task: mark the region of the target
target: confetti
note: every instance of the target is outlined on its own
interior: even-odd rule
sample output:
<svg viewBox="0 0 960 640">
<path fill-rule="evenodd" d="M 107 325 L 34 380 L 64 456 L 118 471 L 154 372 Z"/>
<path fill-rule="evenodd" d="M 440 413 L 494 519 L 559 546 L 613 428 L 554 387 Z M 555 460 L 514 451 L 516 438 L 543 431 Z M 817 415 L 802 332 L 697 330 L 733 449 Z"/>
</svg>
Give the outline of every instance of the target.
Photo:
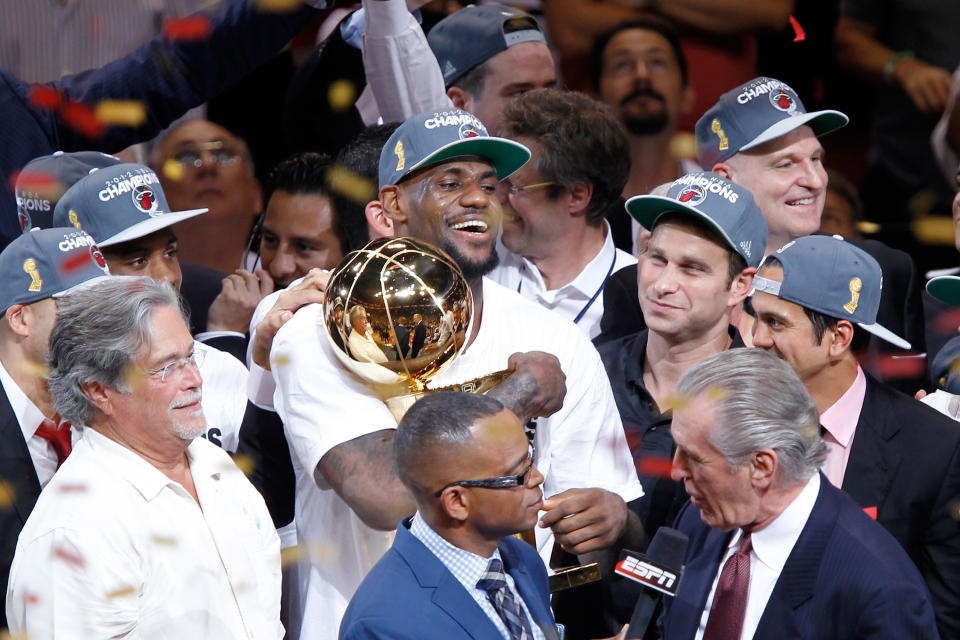
<svg viewBox="0 0 960 640">
<path fill-rule="evenodd" d="M 926 373 L 926 362 L 924 358 L 918 357 L 879 356 L 872 358 L 868 358 L 865 363 L 867 368 L 876 372 L 882 379 L 887 380 L 918 377 L 924 377 Z"/>
<path fill-rule="evenodd" d="M 28 634 L 25 632 L 11 632 L 6 629 L 2 629 L 0 632 L 0 640 L 28 640 Z"/>
<path fill-rule="evenodd" d="M 20 368 L 26 375 L 33 376 L 40 378 L 46 378 L 49 373 L 49 369 L 44 365 L 32 361 L 27 359 L 20 363 Z"/>
<path fill-rule="evenodd" d="M 916 218 L 911 224 L 911 228 L 918 241 L 925 244 L 954 245 L 954 225 L 951 217 L 947 216 L 936 216 L 928 215 Z"/>
<path fill-rule="evenodd" d="M 949 516 L 957 520 L 960 520 L 960 500 L 948 504 L 948 512 Z"/>
<path fill-rule="evenodd" d="M 320 561 L 325 561 L 335 557 L 335 550 L 329 545 L 318 543 L 310 543 L 308 544 L 300 544 L 281 549 L 281 567 L 285 568 L 291 565 L 310 558 Z"/>
<path fill-rule="evenodd" d="M 165 39 L 172 42 L 202 40 L 209 36 L 212 28 L 210 20 L 208 16 L 201 14 L 197 14 L 180 18 L 172 18 L 165 21 L 163 25 L 162 32 Z"/>
<path fill-rule="evenodd" d="M 861 233 L 869 235 L 879 233 L 882 229 L 881 225 L 874 222 L 868 221 L 860 221 L 855 224 L 857 228 Z"/>
<path fill-rule="evenodd" d="M 135 587 L 131 586 L 124 586 L 109 592 L 106 594 L 107 598 L 113 598 L 122 597 L 127 595 L 131 595 L 136 593 Z"/>
<path fill-rule="evenodd" d="M 290 364 L 290 358 L 284 354 L 274 356 L 273 361 L 273 366 L 279 366 L 281 367 Z"/>
<path fill-rule="evenodd" d="M 345 79 L 341 79 L 332 82 L 328 90 L 328 101 L 331 107 L 335 111 L 344 111 L 352 106 L 356 100 L 357 94 L 355 83 Z"/>
<path fill-rule="evenodd" d="M 361 204 L 366 204 L 377 197 L 377 190 L 372 180 L 361 176 L 341 165 L 334 165 L 328 169 L 325 177 L 328 187 L 339 194 Z"/>
<path fill-rule="evenodd" d="M 302 4 L 302 0 L 255 0 L 254 4 L 259 11 L 267 13 L 282 13 L 291 12 L 299 8 Z"/>
<path fill-rule="evenodd" d="M 68 274 L 81 268 L 90 262 L 91 257 L 89 252 L 82 251 L 67 257 L 60 263 L 60 271 L 64 274 Z"/>
<path fill-rule="evenodd" d="M 662 413 L 666 413 L 669 411 L 681 410 L 685 408 L 689 405 L 689 398 L 682 394 L 672 394 L 667 396 L 662 404 L 661 409 Z"/>
<path fill-rule="evenodd" d="M 800 42 L 805 40 L 805 32 L 803 28 L 793 15 L 789 16 L 789 21 L 794 31 L 794 37 L 793 42 Z"/>
<path fill-rule="evenodd" d="M 62 99 L 62 95 L 59 90 L 53 87 L 45 85 L 32 85 L 28 95 L 28 101 L 35 107 L 47 109 L 54 109 L 58 107 Z"/>
<path fill-rule="evenodd" d="M 960 309 L 954 309 L 938 314 L 933 320 L 933 326 L 937 332 L 947 334 L 954 332 L 960 327 Z"/>
<path fill-rule="evenodd" d="M 84 567 L 84 562 L 83 558 L 60 547 L 56 547 L 52 549 L 51 555 L 55 558 L 77 567 Z"/>
<path fill-rule="evenodd" d="M 877 518 L 877 506 L 872 506 L 870 507 L 864 507 L 863 509 L 864 513 L 868 515 L 871 519 L 876 520 Z"/>
<path fill-rule="evenodd" d="M 185 169 L 182 163 L 172 158 L 168 158 L 164 163 L 162 167 L 162 175 L 172 181 L 179 181 L 184 177 Z"/>
<path fill-rule="evenodd" d="M 136 127 L 142 125 L 146 119 L 146 108 L 142 102 L 130 100 L 103 100 L 96 105 L 95 114 L 98 120 L 106 125 Z"/>
<path fill-rule="evenodd" d="M 651 456 L 642 458 L 637 466 L 637 471 L 639 475 L 662 477 L 663 478 L 670 478 L 673 466 L 672 459 Z"/>
<path fill-rule="evenodd" d="M 672 157 L 678 160 L 685 159 L 696 160 L 696 139 L 693 133 L 685 132 L 677 132 L 672 137 L 669 144 L 669 150 Z"/>
<path fill-rule="evenodd" d="M 105 131 L 105 127 L 98 119 L 93 109 L 84 103 L 78 102 L 66 102 L 60 106 L 59 113 L 64 122 L 84 136 L 91 139 L 101 137 Z"/>
<path fill-rule="evenodd" d="M 248 455 L 238 454 L 233 456 L 233 464 L 238 468 L 246 475 L 250 475 L 255 469 L 255 464 L 253 458 Z"/>
<path fill-rule="evenodd" d="M 154 535 L 151 540 L 156 544 L 164 546 L 177 546 L 177 540 L 175 537 Z"/>
<path fill-rule="evenodd" d="M 83 493 L 87 491 L 87 486 L 82 484 L 62 484 L 58 486 L 58 491 L 61 493 Z"/>
<path fill-rule="evenodd" d="M 728 391 L 720 387 L 710 387 L 706 392 L 707 398 L 713 401 L 720 401 L 727 397 Z"/>
<path fill-rule="evenodd" d="M 11 507 L 15 497 L 15 493 L 13 487 L 8 483 L 0 480 L 0 509 Z"/>
</svg>

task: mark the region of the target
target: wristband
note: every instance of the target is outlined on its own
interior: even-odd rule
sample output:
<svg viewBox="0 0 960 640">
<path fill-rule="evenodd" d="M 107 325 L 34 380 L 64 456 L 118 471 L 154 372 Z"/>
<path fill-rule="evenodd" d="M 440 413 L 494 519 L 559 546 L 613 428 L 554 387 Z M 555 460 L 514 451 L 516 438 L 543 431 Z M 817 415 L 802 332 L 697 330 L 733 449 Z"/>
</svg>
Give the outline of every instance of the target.
<svg viewBox="0 0 960 640">
<path fill-rule="evenodd" d="M 899 51 L 892 56 L 885 64 L 883 70 L 883 77 L 886 82 L 892 84 L 894 81 L 894 73 L 897 66 L 903 61 L 907 59 L 911 59 L 915 57 L 914 53 L 911 51 Z"/>
</svg>

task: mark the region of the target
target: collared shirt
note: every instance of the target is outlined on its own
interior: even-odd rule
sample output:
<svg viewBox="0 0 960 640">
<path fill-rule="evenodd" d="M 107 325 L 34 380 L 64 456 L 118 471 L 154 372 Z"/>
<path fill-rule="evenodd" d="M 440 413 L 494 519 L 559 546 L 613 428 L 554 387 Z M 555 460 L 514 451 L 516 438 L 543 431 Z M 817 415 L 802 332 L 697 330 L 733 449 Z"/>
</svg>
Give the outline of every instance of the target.
<svg viewBox="0 0 960 640">
<path fill-rule="evenodd" d="M 202 638 L 212 640 L 247 638 L 278 639 L 284 635 L 279 618 L 280 580 L 279 540 L 263 500 L 225 452 L 197 437 L 186 450 L 199 503 L 178 483 L 167 477 L 138 454 L 88 427 L 73 451 L 40 496 L 18 540 L 6 598 L 10 630 L 37 638 L 97 638 L 134 636 L 144 639 Z"/>
<path fill-rule="evenodd" d="M 504 638 L 509 640 L 510 636 L 503 621 L 491 603 L 486 592 L 476 587 L 477 583 L 484 575 L 491 559 L 501 559 L 499 549 L 495 549 L 493 554 L 486 558 L 460 548 L 453 545 L 438 534 L 417 513 L 413 516 L 410 528 L 411 534 L 423 543 L 454 576 L 483 610 Z M 525 602 L 517 589 L 512 576 L 505 569 L 504 573 L 508 588 L 522 607 L 536 640 L 544 640 L 544 635 L 530 614 Z"/>
<path fill-rule="evenodd" d="M 6 369 L 0 363 L 0 381 L 16 418 L 19 424 L 41 487 L 45 487 L 57 470 L 58 462 L 58 457 L 51 443 L 35 434 L 40 425 L 46 417 L 42 413 L 17 384 Z M 71 433 L 71 440 L 74 445 L 81 437 L 81 428 L 72 428 Z"/>
<path fill-rule="evenodd" d="M 827 455 L 821 468 L 826 476 L 834 486 L 841 488 L 852 445 L 863 404 L 866 390 L 866 380 L 864 372 L 858 364 L 856 377 L 853 383 L 835 403 L 821 414 L 820 421 L 826 431 L 822 437 L 827 448 Z"/>
<path fill-rule="evenodd" d="M 556 289 L 548 290 L 536 265 L 527 259 L 511 252 L 498 243 L 500 263 L 488 276 L 506 287 L 516 291 L 528 299 L 572 321 L 591 339 L 600 333 L 600 321 L 603 314 L 603 303 L 602 288 L 606 280 L 613 272 L 637 262 L 636 258 L 616 248 L 608 224 L 604 221 L 605 240 L 601 249 L 594 257 L 570 283 Z"/>
<path fill-rule="evenodd" d="M 777 518 L 764 528 L 751 534 L 752 550 L 750 554 L 750 578 L 747 603 L 740 640 L 749 640 L 753 637 L 771 594 L 779 578 L 781 572 L 812 511 L 820 489 L 820 473 L 814 473 L 798 495 Z M 695 640 L 701 640 L 704 633 L 721 571 L 726 560 L 735 553 L 743 530 L 736 529 L 730 539 L 727 550 L 720 564 L 707 599 Z"/>
</svg>

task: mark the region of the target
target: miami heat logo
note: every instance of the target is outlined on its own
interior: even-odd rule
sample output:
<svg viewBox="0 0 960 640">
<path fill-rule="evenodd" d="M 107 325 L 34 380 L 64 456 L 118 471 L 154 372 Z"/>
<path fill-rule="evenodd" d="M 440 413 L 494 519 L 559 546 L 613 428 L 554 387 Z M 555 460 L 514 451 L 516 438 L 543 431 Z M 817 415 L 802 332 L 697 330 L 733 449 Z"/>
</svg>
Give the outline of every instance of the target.
<svg viewBox="0 0 960 640">
<path fill-rule="evenodd" d="M 91 258 L 96 264 L 105 274 L 109 275 L 109 271 L 107 267 L 107 264 L 103 255 L 99 248 L 92 243 L 89 247 L 89 251 Z"/>
<path fill-rule="evenodd" d="M 787 113 L 792 114 L 797 110 L 796 101 L 785 91 L 781 89 L 781 90 L 774 91 L 769 94 L 769 99 L 772 105 L 777 109 Z"/>
<path fill-rule="evenodd" d="M 152 189 L 142 184 L 141 186 L 135 187 L 132 193 L 133 202 L 138 209 L 152 217 L 156 214 L 158 203 L 155 195 Z"/>
<path fill-rule="evenodd" d="M 465 139 L 477 137 L 481 134 L 480 133 L 479 128 L 473 124 L 467 123 L 461 125 L 459 129 L 459 139 Z"/>
<path fill-rule="evenodd" d="M 29 215 L 26 211 L 20 210 L 18 213 L 18 220 L 22 231 L 29 231 L 32 227 L 32 223 L 31 219 Z"/>
<path fill-rule="evenodd" d="M 695 185 L 684 187 L 677 196 L 677 200 L 682 203 L 691 206 L 697 206 L 705 200 L 707 193 L 703 187 Z"/>
</svg>

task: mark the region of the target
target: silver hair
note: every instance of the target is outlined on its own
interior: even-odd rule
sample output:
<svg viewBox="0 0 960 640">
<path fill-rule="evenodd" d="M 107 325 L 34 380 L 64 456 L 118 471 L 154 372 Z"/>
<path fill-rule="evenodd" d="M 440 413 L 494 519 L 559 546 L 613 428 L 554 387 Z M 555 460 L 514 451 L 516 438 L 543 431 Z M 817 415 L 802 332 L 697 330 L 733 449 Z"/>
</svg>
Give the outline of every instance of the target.
<svg viewBox="0 0 960 640">
<path fill-rule="evenodd" d="M 156 282 L 150 278 L 113 276 L 97 279 L 58 300 L 57 319 L 50 338 L 48 385 L 54 408 L 62 418 L 74 424 L 87 425 L 96 415 L 96 407 L 83 390 L 85 383 L 98 382 L 124 393 L 132 391 L 128 379 L 138 351 L 152 347 L 150 321 L 155 310 L 167 306 L 177 310 L 186 322 L 186 316 L 177 293 L 169 283 Z"/>
<path fill-rule="evenodd" d="M 688 369 L 679 380 L 677 392 L 683 398 L 691 399 L 704 395 L 715 398 L 717 405 L 717 421 L 708 437 L 709 442 L 722 454 L 731 470 L 741 468 L 756 451 L 773 449 L 777 452 L 779 472 L 775 481 L 779 487 L 793 486 L 810 478 L 822 464 L 826 451 L 820 435 L 818 410 L 799 377 L 787 363 L 761 349 L 739 348 L 719 353 Z"/>
</svg>

